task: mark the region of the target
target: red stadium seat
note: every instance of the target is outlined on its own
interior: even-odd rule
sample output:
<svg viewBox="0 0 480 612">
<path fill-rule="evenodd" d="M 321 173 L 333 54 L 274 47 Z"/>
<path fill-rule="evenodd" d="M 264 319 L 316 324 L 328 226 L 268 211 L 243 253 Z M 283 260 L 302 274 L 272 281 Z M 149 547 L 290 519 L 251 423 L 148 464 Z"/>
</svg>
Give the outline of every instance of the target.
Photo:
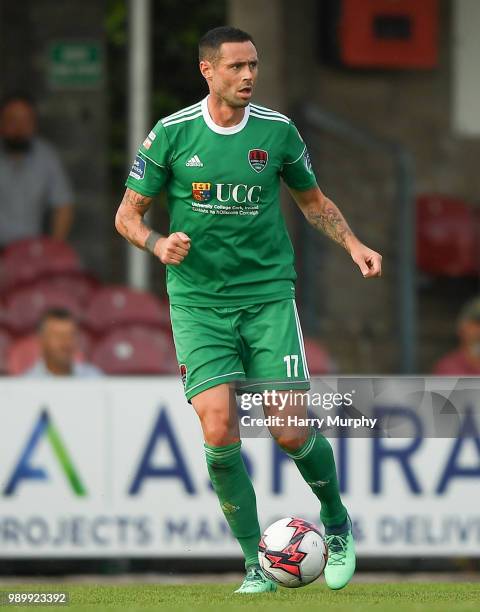
<svg viewBox="0 0 480 612">
<path fill-rule="evenodd" d="M 13 342 L 8 353 L 7 366 L 7 370 L 10 375 L 19 375 L 31 368 L 38 359 L 40 355 L 39 341 L 36 335 L 33 334 L 19 339 Z"/>
<path fill-rule="evenodd" d="M 326 350 L 319 342 L 311 338 L 305 337 L 304 340 L 305 349 L 308 367 L 311 375 L 333 374 L 335 369 L 333 362 Z"/>
<path fill-rule="evenodd" d="M 78 272 L 82 269 L 79 257 L 72 247 L 66 243 L 47 237 L 41 237 L 19 241 L 8 246 L 5 250 L 3 258 L 3 283 L 5 287 L 9 288 L 33 282 L 42 276 L 74 272 Z"/>
<path fill-rule="evenodd" d="M 0 328 L 3 328 L 8 327 L 8 317 L 7 313 L 4 309 L 2 305 L 0 303 Z"/>
<path fill-rule="evenodd" d="M 10 333 L 6 330 L 0 327 L 0 374 L 3 374 L 7 372 L 7 360 L 9 348 L 11 344 L 12 340 Z"/>
<path fill-rule="evenodd" d="M 60 307 L 68 309 L 76 318 L 80 318 L 81 310 L 78 301 L 71 295 L 52 289 L 47 288 L 25 287 L 16 290 L 9 294 L 6 299 L 6 304 L 7 324 L 12 331 L 17 334 L 24 334 L 33 330 L 43 314 L 47 309 L 55 307 Z"/>
<path fill-rule="evenodd" d="M 105 373 L 113 375 L 145 375 L 178 374 L 178 369 L 175 351 L 171 334 L 160 328 L 151 328 L 140 326 L 130 326 L 128 327 L 115 329 L 98 341 L 92 353 L 91 361 Z"/>
<path fill-rule="evenodd" d="M 480 254 L 480 248 L 477 218 L 474 208 L 466 202 L 456 199 L 438 195 L 424 195 L 417 198 L 416 217 L 417 229 L 416 242 L 417 254 L 416 258 L 418 268 L 425 273 L 437 276 L 458 277 L 476 276 L 479 272 Z"/>
<path fill-rule="evenodd" d="M 3 255 L 0 254 L 0 295 L 2 295 L 6 289 L 7 287 L 7 280 L 5 271 L 4 260 Z"/>
<path fill-rule="evenodd" d="M 33 288 L 44 290 L 53 290 L 57 292 L 61 292 L 69 295 L 75 298 L 80 305 L 86 307 L 98 287 L 98 283 L 91 275 L 83 273 L 71 273 L 67 274 L 63 273 L 61 274 L 42 278 L 33 284 Z"/>
<path fill-rule="evenodd" d="M 89 331 L 81 327 L 80 326 L 78 336 L 78 345 L 79 351 L 76 357 L 76 360 L 81 361 L 89 360 L 93 349 L 94 343 L 93 337 Z"/>
<path fill-rule="evenodd" d="M 114 327 L 136 324 L 169 328 L 169 312 L 168 305 L 161 301 L 152 294 L 135 290 L 125 286 L 108 286 L 99 289 L 94 295 L 87 309 L 85 323 L 90 328 L 98 334 Z"/>
<path fill-rule="evenodd" d="M 6 369 L 9 375 L 19 375 L 31 368 L 40 357 L 40 344 L 37 334 L 30 334 L 30 335 L 22 337 L 11 343 L 7 356 L 7 365 Z M 75 356 L 75 361 L 80 362 L 85 361 L 86 357 L 89 353 L 91 346 L 91 340 L 88 334 L 82 330 L 79 331 L 79 349 Z"/>
</svg>

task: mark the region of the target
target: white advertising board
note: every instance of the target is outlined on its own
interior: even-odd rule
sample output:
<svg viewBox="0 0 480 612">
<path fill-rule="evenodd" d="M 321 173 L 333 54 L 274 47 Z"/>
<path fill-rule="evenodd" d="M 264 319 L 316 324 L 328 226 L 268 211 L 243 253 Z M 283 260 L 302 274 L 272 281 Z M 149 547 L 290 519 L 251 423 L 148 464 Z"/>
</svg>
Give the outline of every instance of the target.
<svg viewBox="0 0 480 612">
<path fill-rule="evenodd" d="M 0 381 L 0 558 L 240 556 L 238 546 L 231 536 L 210 485 L 204 460 L 201 430 L 192 407 L 184 399 L 181 384 L 177 378 L 111 379 L 92 381 L 26 381 L 7 379 Z M 480 556 L 480 438 L 475 436 L 462 439 L 346 438 L 333 440 L 344 503 L 349 509 L 355 525 L 358 554 L 362 556 Z M 296 515 L 318 523 L 318 502 L 300 476 L 293 462 L 277 448 L 271 439 L 245 439 L 242 448 L 255 485 L 261 527 L 283 516 Z"/>
</svg>

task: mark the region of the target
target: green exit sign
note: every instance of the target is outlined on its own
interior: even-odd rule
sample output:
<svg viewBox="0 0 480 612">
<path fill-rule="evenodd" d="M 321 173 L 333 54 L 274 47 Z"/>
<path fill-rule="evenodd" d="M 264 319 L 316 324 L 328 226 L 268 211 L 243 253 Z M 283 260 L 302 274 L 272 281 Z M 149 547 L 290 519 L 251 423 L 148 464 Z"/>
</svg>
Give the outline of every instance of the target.
<svg viewBox="0 0 480 612">
<path fill-rule="evenodd" d="M 56 89 L 87 89 L 99 87 L 103 78 L 103 50 L 100 42 L 73 42 L 59 41 L 51 44 L 49 51 L 48 75 L 50 86 Z"/>
</svg>

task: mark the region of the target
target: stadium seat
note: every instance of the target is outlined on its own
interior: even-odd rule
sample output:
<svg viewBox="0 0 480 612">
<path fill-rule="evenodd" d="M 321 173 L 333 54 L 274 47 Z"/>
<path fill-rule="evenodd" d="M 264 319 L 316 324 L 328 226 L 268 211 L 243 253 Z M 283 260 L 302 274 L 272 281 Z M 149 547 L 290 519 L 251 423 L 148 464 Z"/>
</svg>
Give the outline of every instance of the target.
<svg viewBox="0 0 480 612">
<path fill-rule="evenodd" d="M 79 327 L 78 338 L 79 353 L 77 354 L 76 358 L 78 361 L 82 361 L 89 360 L 93 349 L 94 344 L 94 340 L 89 330 Z"/>
<path fill-rule="evenodd" d="M 12 342 L 7 353 L 6 366 L 6 371 L 11 375 L 19 375 L 32 367 L 39 358 L 40 354 L 40 346 L 37 334 L 30 334 Z M 82 362 L 86 360 L 89 354 L 92 342 L 88 333 L 83 330 L 79 330 L 79 349 L 75 356 L 75 361 Z"/>
<path fill-rule="evenodd" d="M 0 328 L 0 375 L 7 373 L 7 360 L 9 348 L 11 344 L 12 340 L 10 333 L 6 329 Z"/>
<path fill-rule="evenodd" d="M 4 261 L 3 255 L 0 252 L 0 295 L 2 295 L 6 289 L 7 287 L 7 281 L 5 272 Z"/>
<path fill-rule="evenodd" d="M 98 282 L 89 274 L 79 272 L 77 273 L 64 273 L 42 278 L 33 284 L 36 289 L 47 290 L 52 290 L 64 293 L 74 297 L 81 306 L 86 307 L 90 301 L 98 286 Z"/>
<path fill-rule="evenodd" d="M 115 327 L 136 324 L 169 328 L 169 310 L 168 305 L 161 301 L 152 294 L 135 290 L 125 286 L 106 286 L 95 292 L 88 306 L 84 323 L 93 331 L 99 334 Z"/>
<path fill-rule="evenodd" d="M 127 326 L 129 327 L 115 329 L 98 341 L 92 352 L 91 361 L 105 373 L 113 375 L 147 375 L 178 374 L 178 369 L 175 351 L 171 334 L 160 328 L 151 328 L 143 326 Z"/>
<path fill-rule="evenodd" d="M 4 308 L 2 303 L 0 303 L 0 328 L 8 327 L 8 317 L 7 313 Z"/>
<path fill-rule="evenodd" d="M 40 353 L 40 349 L 37 335 L 33 334 L 28 336 L 20 338 L 11 344 L 7 360 L 7 370 L 9 375 L 19 375 L 32 367 L 39 357 Z"/>
<path fill-rule="evenodd" d="M 325 349 L 319 342 L 312 338 L 305 337 L 304 340 L 305 349 L 308 367 L 311 375 L 333 374 L 335 369 L 331 358 Z"/>
<path fill-rule="evenodd" d="M 47 309 L 55 307 L 60 307 L 68 309 L 77 319 L 80 319 L 81 313 L 80 305 L 75 297 L 66 293 L 54 289 L 46 288 L 38 288 L 36 286 L 20 288 L 6 296 L 6 311 L 8 327 L 16 334 L 24 334 L 28 333 L 34 329 L 43 314 Z"/>
<path fill-rule="evenodd" d="M 71 246 L 66 243 L 47 237 L 39 237 L 16 242 L 6 247 L 3 259 L 3 286 L 9 288 L 24 285 L 47 275 L 82 271 L 82 267 L 78 256 Z"/>
<path fill-rule="evenodd" d="M 477 216 L 473 207 L 467 203 L 461 200 L 438 195 L 423 195 L 417 198 L 416 215 L 417 230 L 416 235 L 416 259 L 419 270 L 428 274 L 436 276 L 458 277 L 478 276 L 480 265 L 480 248 Z"/>
</svg>

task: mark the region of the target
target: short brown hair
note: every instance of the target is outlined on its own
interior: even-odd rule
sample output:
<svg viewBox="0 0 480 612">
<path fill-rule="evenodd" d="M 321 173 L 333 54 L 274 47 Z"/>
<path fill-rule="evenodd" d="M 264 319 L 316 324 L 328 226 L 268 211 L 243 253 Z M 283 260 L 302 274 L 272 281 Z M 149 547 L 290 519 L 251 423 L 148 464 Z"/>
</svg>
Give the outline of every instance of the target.
<svg viewBox="0 0 480 612">
<path fill-rule="evenodd" d="M 249 41 L 255 44 L 251 35 L 246 32 L 234 27 L 226 26 L 222 26 L 210 30 L 203 35 L 199 42 L 199 61 L 206 60 L 213 61 L 217 56 L 220 48 L 223 43 L 236 42 L 245 42 Z"/>
</svg>

